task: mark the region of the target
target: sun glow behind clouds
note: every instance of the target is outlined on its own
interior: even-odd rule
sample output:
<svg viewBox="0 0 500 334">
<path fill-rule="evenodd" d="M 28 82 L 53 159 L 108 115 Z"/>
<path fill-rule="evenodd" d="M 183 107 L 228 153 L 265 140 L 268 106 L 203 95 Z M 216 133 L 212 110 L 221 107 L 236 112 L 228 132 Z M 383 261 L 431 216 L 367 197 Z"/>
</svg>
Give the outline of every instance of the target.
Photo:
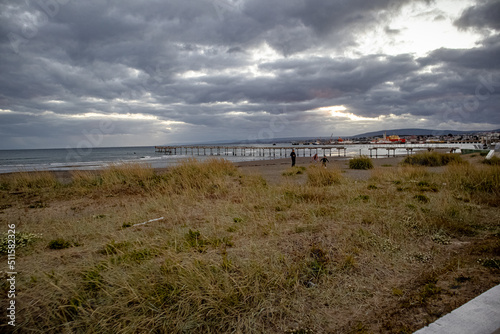
<svg viewBox="0 0 500 334">
<path fill-rule="evenodd" d="M 459 18 L 463 10 L 475 4 L 473 0 L 437 0 L 426 4 L 421 2 L 413 2 L 403 8 L 400 14 L 395 16 L 386 22 L 382 22 L 379 26 L 357 37 L 357 45 L 350 49 L 344 50 L 346 56 L 356 57 L 360 55 L 382 53 L 380 54 L 395 55 L 409 53 L 422 56 L 436 49 L 442 48 L 471 48 L 475 46 L 477 41 L 483 39 L 479 33 L 471 31 L 462 31 L 453 25 L 454 21 Z"/>
<path fill-rule="evenodd" d="M 330 117 L 342 118 L 346 118 L 353 121 L 376 121 L 380 120 L 378 117 L 376 118 L 361 117 L 349 112 L 346 112 L 347 108 L 346 107 L 342 105 L 337 105 L 339 106 L 334 106 L 322 107 L 315 110 L 317 110 L 322 112 L 326 112 Z"/>
</svg>

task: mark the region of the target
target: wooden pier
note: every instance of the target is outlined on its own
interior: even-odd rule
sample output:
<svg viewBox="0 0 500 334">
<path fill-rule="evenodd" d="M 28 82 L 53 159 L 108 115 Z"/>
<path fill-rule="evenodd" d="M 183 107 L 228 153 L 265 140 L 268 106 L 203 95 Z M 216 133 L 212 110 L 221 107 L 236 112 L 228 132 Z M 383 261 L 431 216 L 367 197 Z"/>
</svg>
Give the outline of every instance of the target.
<svg viewBox="0 0 500 334">
<path fill-rule="evenodd" d="M 451 153 L 455 153 L 456 150 L 461 149 L 458 147 L 420 147 L 414 146 L 410 147 L 406 146 L 374 146 L 367 149 L 370 151 L 370 157 L 373 157 L 373 151 L 375 151 L 375 157 L 378 158 L 378 151 L 379 149 L 387 151 L 387 157 L 391 157 L 391 150 L 393 158 L 397 155 L 395 153 L 396 149 L 401 149 L 399 150 L 406 149 L 406 155 L 412 155 L 414 150 L 418 151 L 422 150 L 433 151 L 435 150 L 448 151 Z"/>
<path fill-rule="evenodd" d="M 286 147 L 274 146 L 263 147 L 247 146 L 155 146 L 155 152 L 170 155 L 205 156 L 248 156 L 278 158 L 289 157 L 293 148 L 298 157 L 311 157 L 315 154 L 322 156 L 331 156 L 346 157 L 347 146 L 325 145 L 311 146 Z M 439 147 L 395 145 L 374 145 L 368 148 L 370 157 L 385 157 L 396 156 L 396 150 L 406 150 L 406 155 L 411 155 L 414 151 L 425 150 L 431 151 L 436 150 L 448 151 L 453 154 L 460 147 Z M 377 150 L 386 150 L 385 154 L 379 154 Z M 356 147 L 350 146 L 354 149 Z"/>
<path fill-rule="evenodd" d="M 283 147 L 273 146 L 265 147 L 243 146 L 155 146 L 155 152 L 171 155 L 182 155 L 201 156 L 205 155 L 224 156 L 245 156 L 268 157 L 280 158 L 281 157 L 288 157 L 293 149 L 296 153 L 298 157 L 311 157 L 315 154 L 322 156 L 332 156 L 335 151 L 338 157 L 344 156 L 345 158 L 347 148 L 343 146 L 322 146 L 300 147 Z"/>
</svg>

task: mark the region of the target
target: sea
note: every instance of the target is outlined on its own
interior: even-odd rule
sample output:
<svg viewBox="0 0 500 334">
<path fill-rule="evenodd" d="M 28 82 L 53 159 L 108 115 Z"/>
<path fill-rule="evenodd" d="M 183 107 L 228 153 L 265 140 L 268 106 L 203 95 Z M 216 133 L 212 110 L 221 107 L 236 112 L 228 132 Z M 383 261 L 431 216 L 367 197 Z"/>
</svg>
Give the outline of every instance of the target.
<svg viewBox="0 0 500 334">
<path fill-rule="evenodd" d="M 211 155 L 207 150 L 207 155 L 197 155 L 197 150 L 183 150 L 183 154 L 168 154 L 155 152 L 155 146 L 127 147 L 105 147 L 83 148 L 33 149 L 11 150 L 0 150 L 0 173 L 6 173 L 28 171 L 88 170 L 104 168 L 113 164 L 134 163 L 146 164 L 154 168 L 162 168 L 176 165 L 183 160 L 190 158 L 195 158 L 201 160 L 216 157 L 223 158 L 233 162 L 250 161 L 288 157 L 291 148 L 295 148 L 298 152 L 298 156 L 307 156 L 316 154 L 331 156 L 348 159 L 355 156 L 375 154 L 374 150 L 369 151 L 376 145 L 360 145 L 356 144 L 344 145 L 346 148 L 345 157 L 343 149 L 339 152 L 334 145 L 331 151 L 327 150 L 323 152 L 321 146 L 307 145 L 301 145 L 295 146 L 290 143 L 280 143 L 275 146 L 271 144 L 243 144 L 217 145 L 219 147 L 240 147 L 236 155 L 221 148 L 218 153 L 215 149 Z M 442 147 L 475 148 L 470 144 L 406 144 L 402 145 L 392 145 L 396 150 L 390 152 L 391 157 L 395 154 L 399 156 L 408 154 L 406 148 L 416 147 L 414 148 L 431 147 L 438 148 Z M 285 148 L 280 155 L 268 150 L 261 150 L 265 147 Z M 379 158 L 387 157 L 388 150 L 381 148 L 376 151 Z M 244 155 L 240 152 L 245 147 Z"/>
</svg>

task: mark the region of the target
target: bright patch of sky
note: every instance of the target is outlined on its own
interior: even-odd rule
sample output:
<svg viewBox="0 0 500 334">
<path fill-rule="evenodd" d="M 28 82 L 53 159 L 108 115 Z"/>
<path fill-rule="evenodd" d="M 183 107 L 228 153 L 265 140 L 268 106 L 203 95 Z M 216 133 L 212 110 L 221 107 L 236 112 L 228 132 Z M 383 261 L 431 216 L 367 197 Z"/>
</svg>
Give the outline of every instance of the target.
<svg viewBox="0 0 500 334">
<path fill-rule="evenodd" d="M 367 54 L 377 54 L 396 55 L 410 53 L 419 56 L 424 56 L 434 50 L 441 48 L 461 49 L 474 47 L 478 41 L 485 37 L 477 33 L 470 31 L 459 30 L 453 23 L 465 9 L 474 4 L 474 1 L 466 0 L 438 0 L 428 5 L 418 2 L 413 3 L 403 8 L 400 14 L 381 24 L 377 28 L 366 32 L 357 38 L 358 45 L 345 51 L 344 55 L 350 57 L 357 57 Z"/>
<path fill-rule="evenodd" d="M 340 106 L 335 106 L 323 107 L 316 109 L 321 112 L 326 112 L 326 117 L 344 118 L 348 119 L 352 121 L 376 121 L 380 119 L 378 118 L 374 118 L 362 117 L 354 114 L 350 112 L 348 112 L 346 107 L 342 105 L 338 105 Z"/>
</svg>

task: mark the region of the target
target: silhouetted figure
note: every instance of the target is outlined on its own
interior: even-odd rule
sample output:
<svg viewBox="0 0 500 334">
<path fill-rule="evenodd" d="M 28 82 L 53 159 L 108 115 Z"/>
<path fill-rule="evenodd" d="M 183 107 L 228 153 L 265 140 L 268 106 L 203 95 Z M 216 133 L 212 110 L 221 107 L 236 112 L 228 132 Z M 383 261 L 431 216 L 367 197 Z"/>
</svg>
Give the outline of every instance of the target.
<svg viewBox="0 0 500 334">
<path fill-rule="evenodd" d="M 326 167 L 326 162 L 330 162 L 329 161 L 326 157 L 325 155 L 320 161 L 322 162 L 322 165 L 325 169 Z"/>
<path fill-rule="evenodd" d="M 296 159 L 296 154 L 293 148 L 292 151 L 290 155 L 292 162 L 292 167 L 296 166 L 295 165 Z"/>
</svg>

